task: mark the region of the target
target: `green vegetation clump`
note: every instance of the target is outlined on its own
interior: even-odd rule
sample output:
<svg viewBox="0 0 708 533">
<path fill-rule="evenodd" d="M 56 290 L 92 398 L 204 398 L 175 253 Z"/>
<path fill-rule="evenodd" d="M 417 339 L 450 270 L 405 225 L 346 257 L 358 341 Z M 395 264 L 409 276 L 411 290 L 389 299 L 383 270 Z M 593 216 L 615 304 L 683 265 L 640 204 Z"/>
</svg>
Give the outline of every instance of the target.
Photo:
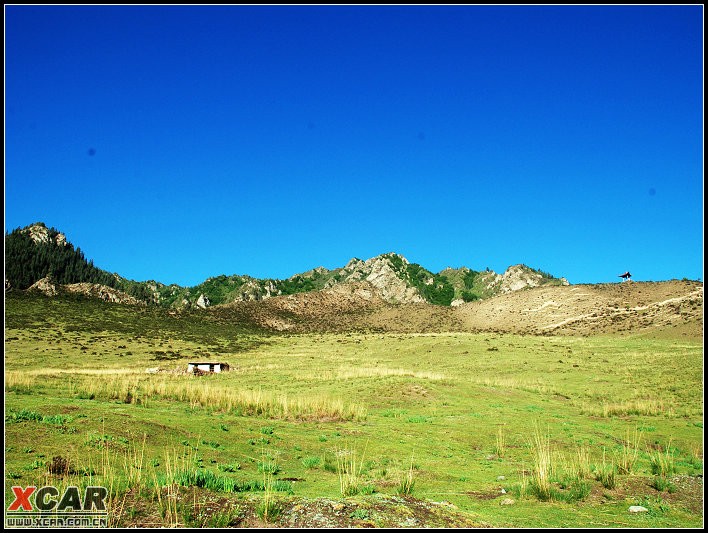
<svg viewBox="0 0 708 533">
<path fill-rule="evenodd" d="M 310 456 L 302 459 L 302 463 L 304 467 L 308 469 L 312 469 L 317 468 L 320 464 L 321 462 L 321 458 L 317 456 Z"/>
<path fill-rule="evenodd" d="M 537 274 L 541 275 L 542 278 L 548 280 L 557 280 L 557 278 L 551 274 L 542 270 L 533 268 L 526 265 L 523 266 L 527 268 Z"/>
<path fill-rule="evenodd" d="M 454 269 L 448 268 L 439 273 L 440 278 L 446 281 L 449 285 L 453 287 L 454 295 L 453 299 L 461 299 L 465 302 L 477 301 L 483 293 L 482 287 L 476 286 L 476 282 L 480 273 L 465 267 L 458 269 Z"/>
<path fill-rule="evenodd" d="M 476 294 L 470 291 L 464 291 L 460 294 L 461 298 L 465 303 L 470 302 L 478 300 L 479 298 Z"/>
<path fill-rule="evenodd" d="M 12 411 L 5 416 L 5 423 L 13 423 L 25 421 L 39 421 L 41 422 L 44 417 L 40 414 L 36 412 L 27 409 L 23 409 L 17 412 L 12 412 Z"/>
<path fill-rule="evenodd" d="M 305 277 L 301 275 L 297 275 L 290 279 L 281 281 L 280 281 L 278 285 L 282 293 L 287 295 L 311 291 L 319 289 L 314 279 L 310 277 Z"/>
<path fill-rule="evenodd" d="M 418 264 L 414 263 L 405 263 L 402 257 L 397 254 L 390 253 L 382 256 L 390 261 L 395 272 L 405 281 L 410 285 L 416 288 L 425 299 L 431 304 L 449 306 L 455 295 L 454 289 L 445 276 L 432 273 Z"/>
</svg>

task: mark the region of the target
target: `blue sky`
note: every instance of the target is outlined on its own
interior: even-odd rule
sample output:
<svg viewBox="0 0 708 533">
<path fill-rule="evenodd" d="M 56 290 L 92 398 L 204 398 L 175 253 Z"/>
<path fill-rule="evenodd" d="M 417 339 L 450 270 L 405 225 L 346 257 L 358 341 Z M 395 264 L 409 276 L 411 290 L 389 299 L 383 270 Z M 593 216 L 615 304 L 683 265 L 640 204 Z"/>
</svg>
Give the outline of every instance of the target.
<svg viewBox="0 0 708 533">
<path fill-rule="evenodd" d="M 5 6 L 5 230 L 40 221 L 58 229 L 100 267 L 132 279 L 194 285 L 219 273 L 281 278 L 321 265 L 336 269 L 352 257 L 367 258 L 393 250 L 433 271 L 459 266 L 503 272 L 510 264 L 525 263 L 577 283 L 613 282 L 628 269 L 636 280 L 703 279 L 703 6 L 447 6 L 211 7 L 191 6 Z"/>
</svg>

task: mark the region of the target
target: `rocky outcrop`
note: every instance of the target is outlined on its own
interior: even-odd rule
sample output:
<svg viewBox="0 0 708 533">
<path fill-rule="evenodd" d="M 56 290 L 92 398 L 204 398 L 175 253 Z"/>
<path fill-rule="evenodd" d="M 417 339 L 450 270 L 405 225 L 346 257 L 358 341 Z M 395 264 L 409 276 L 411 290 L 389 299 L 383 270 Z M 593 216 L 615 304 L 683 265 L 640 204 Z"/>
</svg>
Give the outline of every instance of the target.
<svg viewBox="0 0 708 533">
<path fill-rule="evenodd" d="M 268 279 L 265 283 L 264 287 L 265 291 L 264 298 L 268 298 L 279 295 L 281 293 L 280 292 L 273 281 Z"/>
<path fill-rule="evenodd" d="M 210 302 L 208 298 L 202 292 L 196 302 L 196 305 L 198 308 L 205 309 L 210 306 Z"/>
<path fill-rule="evenodd" d="M 543 276 L 523 265 L 515 265 L 509 267 L 501 277 L 499 290 L 503 294 L 529 288 L 541 286 L 543 281 Z"/>
<path fill-rule="evenodd" d="M 483 289 L 483 294 L 487 295 L 491 295 L 495 294 L 499 292 L 502 280 L 502 276 L 491 270 L 482 272 L 478 275 L 478 283 Z"/>
<path fill-rule="evenodd" d="M 99 284 L 85 283 L 79 283 L 64 285 L 57 285 L 51 277 L 47 276 L 33 284 L 28 290 L 33 291 L 38 291 L 47 296 L 53 297 L 58 295 L 62 291 L 75 294 L 82 294 L 86 296 L 97 298 L 108 302 L 124 304 L 141 305 L 145 305 L 145 303 L 123 292 L 107 286 Z"/>
<path fill-rule="evenodd" d="M 399 277 L 391 264 L 390 260 L 381 257 L 377 257 L 365 262 L 365 266 L 370 268 L 370 273 L 366 276 L 365 280 L 369 282 L 380 291 L 382 298 L 388 302 L 397 303 L 420 303 L 426 301 L 420 294 L 417 288 L 409 286 L 406 282 Z"/>
<path fill-rule="evenodd" d="M 502 275 L 498 274 L 491 270 L 479 273 L 475 284 L 480 287 L 483 297 L 488 298 L 502 294 L 506 294 L 521 290 L 548 285 L 569 285 L 568 281 L 563 278 L 552 278 L 522 264 L 519 264 L 508 267 Z"/>
<path fill-rule="evenodd" d="M 316 275 L 320 275 L 329 273 L 328 269 L 322 266 L 320 266 L 300 274 L 300 276 L 305 277 L 312 277 Z"/>
<path fill-rule="evenodd" d="M 258 281 L 254 279 L 250 279 L 245 283 L 243 284 L 239 290 L 239 296 L 236 300 L 247 301 L 259 301 L 270 296 L 269 292 L 264 292 Z"/>
<path fill-rule="evenodd" d="M 139 305 L 146 305 L 145 303 L 121 291 L 101 284 L 83 283 L 78 283 L 61 286 L 68 292 L 78 294 L 82 294 L 86 296 L 97 298 L 107 302 L 124 304 Z"/>
<path fill-rule="evenodd" d="M 29 287 L 28 291 L 38 291 L 46 295 L 51 297 L 56 296 L 58 292 L 57 287 L 55 283 L 50 276 L 48 276 L 39 280 Z"/>
<path fill-rule="evenodd" d="M 425 302 L 418 289 L 409 285 L 400 277 L 392 259 L 396 259 L 405 265 L 409 262 L 402 256 L 395 254 L 385 254 L 365 261 L 354 258 L 343 268 L 341 274 L 342 278 L 341 282 L 348 283 L 359 281 L 367 281 L 378 291 L 382 299 L 391 303 L 418 303 Z"/>
<path fill-rule="evenodd" d="M 30 238 L 37 244 L 54 242 L 53 243 L 59 246 L 66 246 L 67 244 L 66 236 L 61 233 L 57 233 L 53 239 L 50 235 L 50 232 L 48 228 L 42 224 L 33 224 L 33 225 L 26 227 L 23 231 L 29 234 Z"/>
</svg>

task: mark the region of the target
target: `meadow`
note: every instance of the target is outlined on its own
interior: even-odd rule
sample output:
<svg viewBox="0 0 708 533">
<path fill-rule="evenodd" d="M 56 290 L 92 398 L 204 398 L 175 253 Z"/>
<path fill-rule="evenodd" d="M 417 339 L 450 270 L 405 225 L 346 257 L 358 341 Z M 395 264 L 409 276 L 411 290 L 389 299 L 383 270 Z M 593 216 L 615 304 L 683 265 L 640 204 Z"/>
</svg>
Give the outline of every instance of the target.
<svg viewBox="0 0 708 533">
<path fill-rule="evenodd" d="M 413 515 L 406 515 L 406 503 L 431 502 L 469 524 L 503 527 L 701 527 L 703 522 L 703 348 L 701 342 L 637 335 L 580 337 L 534 336 L 488 333 L 384 334 L 364 331 L 335 334 L 274 335 L 219 311 L 175 314 L 162 310 L 115 305 L 76 297 L 50 298 L 13 292 L 6 294 L 5 337 L 5 495 L 12 502 L 12 485 L 103 485 L 110 489 L 110 526 L 227 526 L 269 522 L 286 526 L 292 510 L 320 498 L 343 503 L 352 525 L 391 525 L 376 502 L 397 501 L 400 525 L 426 525 Z M 198 377 L 184 374 L 188 362 L 196 360 L 227 361 L 231 372 Z M 631 505 L 642 505 L 648 511 L 630 515 Z"/>
</svg>

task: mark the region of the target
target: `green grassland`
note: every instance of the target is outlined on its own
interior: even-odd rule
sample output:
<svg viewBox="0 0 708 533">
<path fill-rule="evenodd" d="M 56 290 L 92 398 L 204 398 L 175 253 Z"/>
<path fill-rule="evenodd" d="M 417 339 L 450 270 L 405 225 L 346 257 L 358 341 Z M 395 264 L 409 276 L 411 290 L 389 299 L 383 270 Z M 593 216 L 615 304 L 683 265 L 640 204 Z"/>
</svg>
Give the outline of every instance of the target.
<svg viewBox="0 0 708 533">
<path fill-rule="evenodd" d="M 345 502 L 354 525 L 390 525 L 376 510 L 377 501 L 429 501 L 474 524 L 501 527 L 698 527 L 702 526 L 703 423 L 702 342 L 638 336 L 540 337 L 487 333 L 393 334 L 375 333 L 272 335 L 238 317 L 215 311 L 188 313 L 115 305 L 77 297 L 52 299 L 10 291 L 5 298 L 5 495 L 12 502 L 12 485 L 100 484 L 110 488 L 111 525 L 244 525 L 248 511 L 262 520 L 288 525 L 286 510 L 320 497 Z M 191 360 L 215 360 L 229 362 L 231 372 L 199 377 L 177 373 Z M 649 512 L 629 515 L 629 505 L 643 505 Z"/>
</svg>

